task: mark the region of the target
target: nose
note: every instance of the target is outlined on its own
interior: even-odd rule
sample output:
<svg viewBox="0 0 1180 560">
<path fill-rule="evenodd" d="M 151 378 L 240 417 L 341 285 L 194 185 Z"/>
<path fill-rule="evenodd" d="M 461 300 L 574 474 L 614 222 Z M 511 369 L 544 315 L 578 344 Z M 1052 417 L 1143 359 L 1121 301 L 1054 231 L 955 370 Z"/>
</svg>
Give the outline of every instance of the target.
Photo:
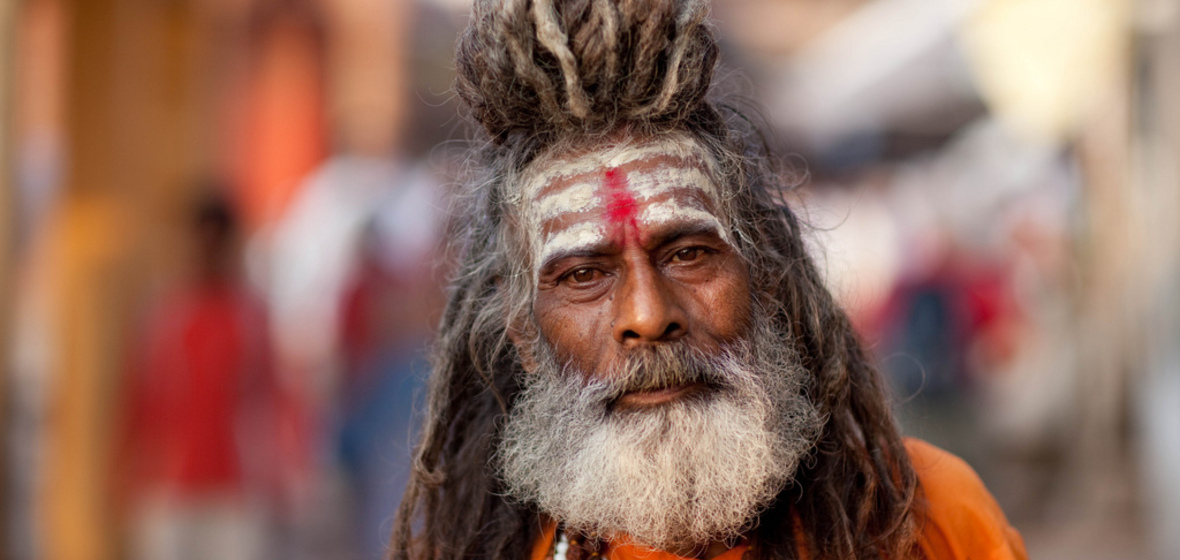
<svg viewBox="0 0 1180 560">
<path fill-rule="evenodd" d="M 615 318 L 611 328 L 616 342 L 629 347 L 653 342 L 674 340 L 686 334 L 686 317 L 673 288 L 650 263 L 646 261 L 629 266 L 615 295 L 614 310 Z"/>
</svg>

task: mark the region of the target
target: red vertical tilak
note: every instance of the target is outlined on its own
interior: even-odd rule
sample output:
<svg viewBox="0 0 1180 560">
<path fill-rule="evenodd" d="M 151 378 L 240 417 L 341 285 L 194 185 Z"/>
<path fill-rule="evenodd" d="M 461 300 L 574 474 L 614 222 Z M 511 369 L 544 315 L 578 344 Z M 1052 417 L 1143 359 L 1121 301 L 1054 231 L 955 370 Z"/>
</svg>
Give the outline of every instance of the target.
<svg viewBox="0 0 1180 560">
<path fill-rule="evenodd" d="M 637 221 L 638 205 L 634 197 L 627 188 L 628 182 L 626 174 L 617 168 L 612 168 L 605 172 L 604 182 L 605 194 L 607 201 L 607 217 L 610 224 L 612 238 L 622 240 L 627 238 L 627 233 L 638 234 Z"/>
</svg>

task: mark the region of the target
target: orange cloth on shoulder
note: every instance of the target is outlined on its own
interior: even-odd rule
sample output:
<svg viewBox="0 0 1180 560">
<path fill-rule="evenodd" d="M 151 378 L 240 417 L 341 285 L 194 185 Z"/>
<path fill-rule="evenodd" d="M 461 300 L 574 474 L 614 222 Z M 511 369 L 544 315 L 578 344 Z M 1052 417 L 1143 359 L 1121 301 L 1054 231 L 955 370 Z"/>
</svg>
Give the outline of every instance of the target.
<svg viewBox="0 0 1180 560">
<path fill-rule="evenodd" d="M 920 546 L 926 560 L 1028 560 L 1022 536 L 1008 522 L 1002 511 L 971 467 L 957 457 L 921 440 L 906 438 L 905 445 L 922 486 L 928 514 L 923 523 Z M 667 552 L 657 551 L 628 542 L 611 546 L 606 555 L 607 560 L 690 560 Z M 552 549 L 556 525 L 550 523 L 533 547 L 532 560 L 547 560 Z M 718 556 L 713 560 L 740 560 L 748 546 L 742 544 Z"/>
<path fill-rule="evenodd" d="M 926 442 L 912 438 L 904 441 L 912 463 L 921 483 L 929 514 L 921 531 L 920 546 L 928 560 L 966 560 L 1028 560 L 1022 537 L 1008 522 L 1001 509 L 972 468 L 961 459 Z"/>
</svg>

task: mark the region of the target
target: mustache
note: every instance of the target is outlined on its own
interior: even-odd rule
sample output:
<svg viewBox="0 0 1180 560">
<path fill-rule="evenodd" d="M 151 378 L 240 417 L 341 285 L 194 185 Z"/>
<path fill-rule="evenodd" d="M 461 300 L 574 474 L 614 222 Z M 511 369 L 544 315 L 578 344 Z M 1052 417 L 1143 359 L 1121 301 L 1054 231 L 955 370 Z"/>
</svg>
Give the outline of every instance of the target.
<svg viewBox="0 0 1180 560">
<path fill-rule="evenodd" d="M 692 384 L 698 384 L 712 390 L 725 390 L 732 387 L 727 365 L 731 363 L 733 349 L 727 348 L 708 353 L 684 343 L 666 343 L 661 345 L 638 348 L 628 354 L 617 368 L 595 378 L 590 385 L 597 385 L 593 390 L 608 405 L 628 393 L 650 391 Z"/>
</svg>

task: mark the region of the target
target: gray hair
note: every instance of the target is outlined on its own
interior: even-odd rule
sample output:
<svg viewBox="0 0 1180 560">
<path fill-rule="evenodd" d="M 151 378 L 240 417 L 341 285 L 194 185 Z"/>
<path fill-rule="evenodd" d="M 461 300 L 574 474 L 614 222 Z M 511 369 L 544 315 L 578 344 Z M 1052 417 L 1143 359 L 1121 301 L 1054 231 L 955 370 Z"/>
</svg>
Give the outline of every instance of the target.
<svg viewBox="0 0 1180 560">
<path fill-rule="evenodd" d="M 428 408 L 409 483 L 395 522 L 391 558 L 527 558 L 539 531 L 538 512 L 506 498 L 491 461 L 504 422 L 522 389 L 521 359 L 507 332 L 529 324 L 532 299 L 527 249 L 520 236 L 513 178 L 542 152 L 597 141 L 621 130 L 640 138 L 678 131 L 688 133 L 716 158 L 718 184 L 727 191 L 722 211 L 749 269 L 756 304 L 788 339 L 810 377 L 804 391 L 826 421 L 811 461 L 801 466 L 792 485 L 761 515 L 752 533 L 760 558 L 796 558 L 796 524 L 815 558 L 904 558 L 914 549 L 920 512 L 915 510 L 920 488 L 891 415 L 881 379 L 844 314 L 828 292 L 804 247 L 800 221 L 783 202 L 784 184 L 755 127 L 739 112 L 707 98 L 719 50 L 706 20 L 706 2 L 694 0 L 477 0 L 467 29 L 458 44 L 456 90 L 488 137 L 476 157 L 482 170 L 461 202 L 455 237 L 460 256 L 435 344 Z"/>
</svg>

